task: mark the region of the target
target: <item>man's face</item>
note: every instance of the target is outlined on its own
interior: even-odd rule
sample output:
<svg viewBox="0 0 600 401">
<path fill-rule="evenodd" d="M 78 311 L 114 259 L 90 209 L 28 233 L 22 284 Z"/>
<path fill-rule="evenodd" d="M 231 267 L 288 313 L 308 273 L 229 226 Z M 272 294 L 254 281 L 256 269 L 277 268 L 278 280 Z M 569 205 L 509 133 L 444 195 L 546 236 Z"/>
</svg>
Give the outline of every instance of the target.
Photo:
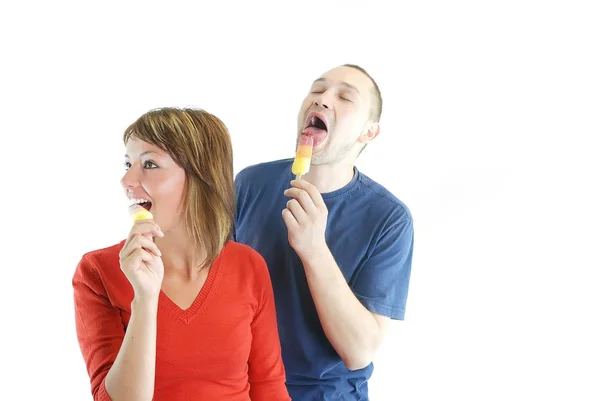
<svg viewBox="0 0 600 401">
<path fill-rule="evenodd" d="M 301 105 L 298 117 L 298 139 L 302 132 L 307 131 L 313 133 L 314 143 L 312 161 L 313 165 L 338 163 L 350 157 L 355 158 L 360 148 L 365 142 L 365 135 L 376 123 L 371 122 L 372 95 L 374 88 L 370 79 L 362 72 L 350 67 L 338 67 L 329 71 L 314 81 L 309 92 Z"/>
</svg>

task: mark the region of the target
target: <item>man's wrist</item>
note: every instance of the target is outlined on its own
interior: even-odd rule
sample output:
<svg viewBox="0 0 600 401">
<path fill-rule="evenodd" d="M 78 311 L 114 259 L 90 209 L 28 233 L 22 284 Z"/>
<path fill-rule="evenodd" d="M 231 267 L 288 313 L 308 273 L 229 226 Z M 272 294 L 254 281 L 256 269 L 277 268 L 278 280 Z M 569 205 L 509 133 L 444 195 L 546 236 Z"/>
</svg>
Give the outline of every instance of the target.
<svg viewBox="0 0 600 401">
<path fill-rule="evenodd" d="M 299 255 L 305 269 L 319 269 L 320 266 L 326 265 L 330 259 L 331 261 L 332 255 L 324 240 L 323 243 L 313 247 L 307 252 L 303 255 Z"/>
</svg>

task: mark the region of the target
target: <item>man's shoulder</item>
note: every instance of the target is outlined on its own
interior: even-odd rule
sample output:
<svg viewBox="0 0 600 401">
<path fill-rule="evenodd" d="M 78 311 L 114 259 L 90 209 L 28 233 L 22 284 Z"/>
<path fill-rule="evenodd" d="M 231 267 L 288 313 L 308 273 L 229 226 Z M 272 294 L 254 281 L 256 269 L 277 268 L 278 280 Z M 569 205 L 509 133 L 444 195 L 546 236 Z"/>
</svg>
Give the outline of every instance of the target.
<svg viewBox="0 0 600 401">
<path fill-rule="evenodd" d="M 406 203 L 384 186 L 370 177 L 363 173 L 360 173 L 360 181 L 362 185 L 367 191 L 368 196 L 373 200 L 369 203 L 374 207 L 384 209 L 396 220 L 412 220 L 412 215 L 410 210 Z"/>
<path fill-rule="evenodd" d="M 279 174 L 285 171 L 292 163 L 293 159 L 288 158 L 259 163 L 248 166 L 239 171 L 236 177 L 236 182 L 243 182 L 246 180 L 266 179 L 275 174 Z"/>
</svg>

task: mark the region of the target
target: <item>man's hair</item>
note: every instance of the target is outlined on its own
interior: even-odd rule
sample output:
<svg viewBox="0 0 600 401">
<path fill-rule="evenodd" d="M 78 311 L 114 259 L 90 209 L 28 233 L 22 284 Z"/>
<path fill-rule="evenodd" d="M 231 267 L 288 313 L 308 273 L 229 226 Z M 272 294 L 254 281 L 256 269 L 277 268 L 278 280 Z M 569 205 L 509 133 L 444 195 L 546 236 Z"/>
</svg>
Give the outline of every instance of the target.
<svg viewBox="0 0 600 401">
<path fill-rule="evenodd" d="M 149 111 L 140 117 L 125 130 L 123 138 L 125 144 L 132 136 L 157 146 L 167 153 L 186 173 L 186 196 L 184 204 L 184 221 L 190 237 L 197 249 L 206 251 L 207 255 L 202 267 L 210 266 L 216 258 L 232 234 L 235 204 L 234 197 L 233 163 L 232 146 L 228 130 L 223 122 L 215 116 L 201 109 L 183 108 L 162 108 Z"/>
<path fill-rule="evenodd" d="M 374 121 L 379 122 L 382 112 L 382 98 L 380 90 L 376 82 L 366 70 L 359 66 L 354 64 L 344 64 L 343 66 L 355 69 L 361 72 L 367 76 L 372 82 L 374 88 L 372 92 L 372 102 L 371 117 Z"/>
</svg>

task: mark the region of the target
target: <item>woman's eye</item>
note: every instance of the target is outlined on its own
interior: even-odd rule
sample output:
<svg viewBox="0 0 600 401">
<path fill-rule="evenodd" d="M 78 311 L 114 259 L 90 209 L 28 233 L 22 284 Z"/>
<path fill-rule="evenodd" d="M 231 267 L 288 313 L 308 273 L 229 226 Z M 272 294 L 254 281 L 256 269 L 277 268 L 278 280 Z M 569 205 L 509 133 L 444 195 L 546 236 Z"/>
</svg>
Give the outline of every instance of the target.
<svg viewBox="0 0 600 401">
<path fill-rule="evenodd" d="M 145 161 L 144 164 L 144 168 L 148 169 L 152 169 L 157 167 L 157 166 L 154 162 L 150 161 Z"/>
<path fill-rule="evenodd" d="M 131 167 L 131 163 L 130 162 L 126 162 L 125 161 L 124 166 L 126 170 L 130 168 Z"/>
</svg>

